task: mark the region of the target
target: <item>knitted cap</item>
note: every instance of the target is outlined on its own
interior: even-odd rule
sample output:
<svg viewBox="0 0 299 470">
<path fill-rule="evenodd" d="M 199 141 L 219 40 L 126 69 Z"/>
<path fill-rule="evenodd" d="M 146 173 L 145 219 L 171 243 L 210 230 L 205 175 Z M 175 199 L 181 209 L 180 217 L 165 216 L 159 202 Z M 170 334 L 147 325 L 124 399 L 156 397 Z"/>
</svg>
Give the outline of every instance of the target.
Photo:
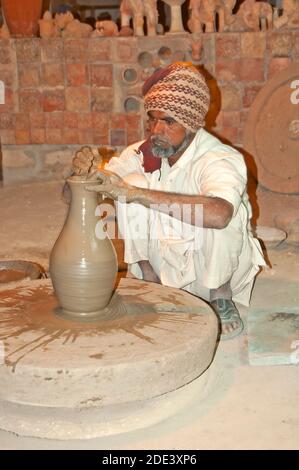
<svg viewBox="0 0 299 470">
<path fill-rule="evenodd" d="M 156 71 L 144 84 L 142 91 L 144 96 L 144 106 L 146 111 L 159 111 L 164 112 L 190 131 L 195 132 L 205 124 L 205 117 L 209 108 L 210 100 L 210 95 L 208 87 L 203 76 L 191 63 L 183 62 L 175 62 L 164 68 Z"/>
</svg>

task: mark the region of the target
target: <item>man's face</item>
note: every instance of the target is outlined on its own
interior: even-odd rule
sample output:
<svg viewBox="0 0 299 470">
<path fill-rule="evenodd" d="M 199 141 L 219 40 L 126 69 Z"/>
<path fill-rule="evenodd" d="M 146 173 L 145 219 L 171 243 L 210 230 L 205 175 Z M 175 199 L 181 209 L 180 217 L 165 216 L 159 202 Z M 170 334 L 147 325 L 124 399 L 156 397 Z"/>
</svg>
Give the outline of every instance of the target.
<svg viewBox="0 0 299 470">
<path fill-rule="evenodd" d="M 151 146 L 153 155 L 160 158 L 169 158 L 186 148 L 189 144 L 189 138 L 190 132 L 186 130 L 183 126 L 163 112 L 159 111 L 148 111 L 148 117 L 150 133 Z"/>
</svg>

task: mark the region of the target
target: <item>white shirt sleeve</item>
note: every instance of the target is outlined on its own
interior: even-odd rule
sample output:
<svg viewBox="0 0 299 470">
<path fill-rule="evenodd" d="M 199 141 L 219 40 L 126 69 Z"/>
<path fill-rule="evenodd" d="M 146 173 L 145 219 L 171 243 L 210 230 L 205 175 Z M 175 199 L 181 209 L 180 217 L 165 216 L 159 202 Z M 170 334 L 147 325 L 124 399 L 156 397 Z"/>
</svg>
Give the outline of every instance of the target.
<svg viewBox="0 0 299 470">
<path fill-rule="evenodd" d="M 129 146 L 117 157 L 113 157 L 105 166 L 105 170 L 106 169 L 115 173 L 121 177 L 127 176 L 129 174 L 134 173 L 143 174 L 143 156 L 142 152 L 137 153 L 139 146 L 143 143 L 141 141 Z"/>
<path fill-rule="evenodd" d="M 234 216 L 237 212 L 239 207 L 247 184 L 247 172 L 245 164 L 242 158 L 233 156 L 224 157 L 219 154 L 216 158 L 214 157 L 211 163 L 206 166 L 200 176 L 200 193 L 205 196 L 209 196 L 218 197 L 226 200 L 232 204 L 234 209 Z"/>
</svg>

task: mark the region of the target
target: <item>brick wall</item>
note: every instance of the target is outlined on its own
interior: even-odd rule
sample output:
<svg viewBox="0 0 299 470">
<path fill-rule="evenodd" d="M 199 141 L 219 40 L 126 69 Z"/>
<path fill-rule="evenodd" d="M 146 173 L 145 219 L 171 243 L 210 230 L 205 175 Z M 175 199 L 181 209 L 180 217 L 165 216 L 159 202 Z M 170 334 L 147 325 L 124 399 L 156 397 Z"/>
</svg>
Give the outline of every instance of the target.
<svg viewBox="0 0 299 470">
<path fill-rule="evenodd" d="M 96 145 L 112 145 L 119 149 L 144 137 L 145 122 L 142 115 L 141 88 L 144 81 L 157 67 L 165 65 L 173 60 L 190 60 L 206 69 L 208 81 L 212 92 L 212 103 L 206 126 L 233 144 L 242 146 L 242 134 L 251 104 L 257 94 L 269 78 L 289 65 L 293 61 L 299 61 L 299 32 L 294 30 L 253 33 L 212 33 L 200 35 L 183 34 L 178 36 L 165 35 L 154 38 L 106 38 L 84 39 L 22 39 L 0 40 L 0 79 L 5 84 L 5 104 L 0 104 L 0 133 L 2 145 L 4 182 L 61 177 L 69 166 L 73 152 L 83 144 Z M 202 43 L 201 59 L 197 61 L 192 60 L 192 43 Z"/>
</svg>

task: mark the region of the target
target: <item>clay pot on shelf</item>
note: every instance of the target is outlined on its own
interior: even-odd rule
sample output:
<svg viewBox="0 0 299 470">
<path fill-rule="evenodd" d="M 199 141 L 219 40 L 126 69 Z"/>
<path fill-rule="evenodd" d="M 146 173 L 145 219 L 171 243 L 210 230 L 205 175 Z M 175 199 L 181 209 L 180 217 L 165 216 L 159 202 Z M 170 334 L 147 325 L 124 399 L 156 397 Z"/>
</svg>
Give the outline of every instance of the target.
<svg viewBox="0 0 299 470">
<path fill-rule="evenodd" d="M 52 250 L 50 257 L 50 273 L 54 289 L 59 301 L 63 314 L 77 318 L 93 318 L 101 315 L 101 311 L 106 307 L 110 300 L 113 292 L 117 271 L 117 259 L 114 247 L 103 229 L 101 220 L 96 215 L 96 210 L 98 203 L 96 193 L 85 190 L 87 182 L 80 177 L 72 177 L 67 180 L 70 186 L 72 197 L 67 217 L 63 228 Z"/>
<path fill-rule="evenodd" d="M 42 12 L 43 0 L 1 0 L 3 13 L 5 18 L 6 23 L 12 37 L 33 37 L 37 35 L 38 31 L 38 21 L 41 17 Z"/>
</svg>

